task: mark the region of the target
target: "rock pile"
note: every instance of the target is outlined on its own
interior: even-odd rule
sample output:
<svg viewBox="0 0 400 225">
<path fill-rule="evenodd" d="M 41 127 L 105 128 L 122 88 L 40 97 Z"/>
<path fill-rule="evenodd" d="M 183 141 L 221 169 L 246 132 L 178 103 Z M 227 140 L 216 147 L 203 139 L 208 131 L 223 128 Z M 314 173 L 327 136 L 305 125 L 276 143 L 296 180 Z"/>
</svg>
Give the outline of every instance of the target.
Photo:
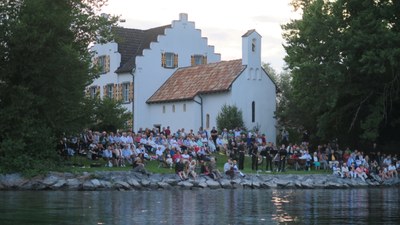
<svg viewBox="0 0 400 225">
<path fill-rule="evenodd" d="M 159 174 L 145 175 L 140 173 L 121 171 L 117 172 L 100 172 L 76 174 L 68 173 L 50 173 L 46 176 L 40 176 L 32 178 L 25 178 L 18 174 L 12 174 L 0 175 L 0 190 L 73 190 L 86 191 L 91 190 L 95 191 L 102 190 L 154 190 L 187 189 L 192 190 L 209 188 L 210 189 L 272 189 L 276 188 L 297 189 L 311 189 L 315 188 L 326 189 L 353 188 L 366 187 L 400 186 L 400 178 L 383 181 L 369 180 L 363 181 L 360 179 L 343 179 L 333 175 L 249 175 L 232 179 L 225 177 L 219 180 L 214 180 L 206 176 L 199 176 L 196 180 L 190 179 L 182 182 L 176 174 Z"/>
</svg>

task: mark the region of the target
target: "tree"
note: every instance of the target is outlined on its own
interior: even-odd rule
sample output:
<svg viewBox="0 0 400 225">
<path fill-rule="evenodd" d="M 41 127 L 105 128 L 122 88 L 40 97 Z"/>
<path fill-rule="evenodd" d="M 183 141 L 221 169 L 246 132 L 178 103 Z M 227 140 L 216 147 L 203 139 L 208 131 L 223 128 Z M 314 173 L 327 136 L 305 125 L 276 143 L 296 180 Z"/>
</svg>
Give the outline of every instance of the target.
<svg viewBox="0 0 400 225">
<path fill-rule="evenodd" d="M 233 129 L 237 127 L 242 128 L 244 127 L 243 117 L 242 115 L 242 111 L 235 106 L 236 105 L 231 106 L 224 104 L 221 109 L 221 110 L 218 114 L 216 120 L 218 129 L 221 130 L 225 128 L 234 130 Z"/>
<path fill-rule="evenodd" d="M 91 126 L 91 130 L 104 131 L 111 131 L 115 132 L 119 129 L 128 129 L 126 122 L 132 118 L 132 114 L 127 111 L 122 105 L 121 101 L 116 101 L 110 98 L 106 98 L 102 99 L 96 97 L 93 101 L 94 104 L 92 118 L 93 122 Z"/>
<path fill-rule="evenodd" d="M 91 67 L 91 54 L 88 50 L 88 46 L 95 41 L 102 41 L 97 37 L 110 37 L 110 25 L 114 24 L 115 18 L 109 19 L 96 15 L 97 11 L 105 2 L 104 0 L 65 0 L 61 1 L 45 0 L 5 0 L 0 3 L 0 29 L 1 33 L 0 48 L 0 86 L 0 170 L 7 172 L 23 171 L 32 170 L 39 171 L 48 169 L 57 164 L 55 146 L 58 140 L 62 135 L 79 131 L 86 125 L 89 115 L 84 104 L 84 89 L 95 77 L 95 68 Z"/>
<path fill-rule="evenodd" d="M 384 140 L 388 131 L 399 131 L 399 66 L 398 62 L 400 58 L 399 11 L 400 1 L 346 0 L 329 1 L 319 0 L 298 0 L 292 2 L 303 14 L 301 19 L 293 21 L 283 26 L 286 43 L 285 47 L 287 54 L 285 60 L 292 74 L 291 85 L 293 89 L 290 101 L 295 103 L 298 111 L 296 121 L 301 121 L 304 127 L 324 140 L 329 140 L 336 137 L 347 143 L 357 144 L 357 140 L 372 141 L 379 139 Z"/>
</svg>

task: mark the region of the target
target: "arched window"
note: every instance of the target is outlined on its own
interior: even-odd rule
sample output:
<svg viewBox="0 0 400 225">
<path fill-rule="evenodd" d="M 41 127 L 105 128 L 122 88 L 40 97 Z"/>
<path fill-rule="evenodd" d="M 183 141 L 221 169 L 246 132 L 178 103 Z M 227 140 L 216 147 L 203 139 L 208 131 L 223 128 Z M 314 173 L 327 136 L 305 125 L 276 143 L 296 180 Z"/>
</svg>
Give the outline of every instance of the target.
<svg viewBox="0 0 400 225">
<path fill-rule="evenodd" d="M 254 69 L 252 68 L 249 69 L 248 79 L 252 79 L 254 71 Z"/>
<path fill-rule="evenodd" d="M 255 78 L 256 76 L 255 80 L 257 78 L 259 80 L 261 80 L 261 75 L 260 70 L 258 67 L 256 70 L 256 74 Z"/>
<path fill-rule="evenodd" d="M 186 104 L 184 102 L 183 107 L 183 112 L 186 112 Z"/>
<path fill-rule="evenodd" d="M 172 105 L 172 112 L 175 112 L 175 105 Z"/>
<path fill-rule="evenodd" d="M 252 121 L 254 124 L 255 120 L 255 103 L 253 100 L 252 105 Z"/>
<path fill-rule="evenodd" d="M 162 112 L 165 113 L 166 111 L 166 109 L 165 104 L 162 108 Z"/>
</svg>

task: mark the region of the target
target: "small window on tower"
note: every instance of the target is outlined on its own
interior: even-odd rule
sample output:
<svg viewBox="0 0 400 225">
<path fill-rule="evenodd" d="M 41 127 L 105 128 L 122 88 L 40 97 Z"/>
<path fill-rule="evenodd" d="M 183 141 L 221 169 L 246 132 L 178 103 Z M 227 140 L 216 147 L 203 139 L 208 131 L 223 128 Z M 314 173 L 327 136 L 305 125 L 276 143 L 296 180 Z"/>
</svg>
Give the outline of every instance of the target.
<svg viewBox="0 0 400 225">
<path fill-rule="evenodd" d="M 252 42 L 252 51 L 255 52 L 256 46 L 256 39 L 253 39 Z"/>
</svg>

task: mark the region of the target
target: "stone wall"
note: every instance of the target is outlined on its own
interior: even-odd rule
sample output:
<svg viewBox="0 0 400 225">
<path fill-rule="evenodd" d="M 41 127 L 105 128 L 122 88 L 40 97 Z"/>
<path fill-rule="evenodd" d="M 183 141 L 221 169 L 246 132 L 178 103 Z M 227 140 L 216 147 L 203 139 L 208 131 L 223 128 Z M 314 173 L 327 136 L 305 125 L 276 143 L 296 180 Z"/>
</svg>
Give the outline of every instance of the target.
<svg viewBox="0 0 400 225">
<path fill-rule="evenodd" d="M 75 174 L 69 173 L 58 173 L 54 172 L 50 173 L 46 176 L 40 176 L 32 178 L 25 178 L 18 174 L 12 174 L 0 175 L 0 190 L 71 190 L 84 191 L 91 190 L 95 191 L 104 190 L 158 190 L 181 189 L 188 189 L 192 190 L 209 188 L 210 189 L 277 189 L 283 188 L 288 189 L 311 189 L 315 188 L 326 189 L 373 187 L 379 187 L 400 186 L 400 179 L 396 178 L 384 181 L 370 180 L 363 181 L 359 178 L 355 179 L 344 179 L 331 175 L 248 175 L 245 177 L 239 177 L 234 179 L 222 178 L 216 181 L 206 176 L 199 176 L 196 180 L 190 179 L 182 182 L 176 174 L 157 174 L 145 175 L 140 173 L 121 171 L 117 172 L 100 172 Z"/>
</svg>

